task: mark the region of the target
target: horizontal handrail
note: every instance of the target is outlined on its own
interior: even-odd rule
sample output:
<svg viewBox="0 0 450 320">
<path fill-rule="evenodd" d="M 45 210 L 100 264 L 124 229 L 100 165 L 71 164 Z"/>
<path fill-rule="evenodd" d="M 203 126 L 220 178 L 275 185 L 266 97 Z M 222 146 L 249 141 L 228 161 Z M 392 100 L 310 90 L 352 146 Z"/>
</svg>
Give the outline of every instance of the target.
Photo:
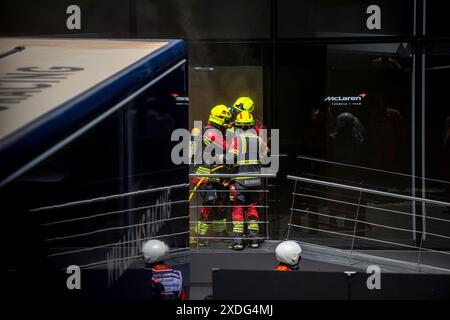
<svg viewBox="0 0 450 320">
<path fill-rule="evenodd" d="M 191 232 L 189 231 L 182 231 L 182 232 L 167 234 L 160 235 L 149 237 L 140 238 L 132 240 L 120 242 L 116 242 L 90 247 L 68 251 L 60 252 L 52 254 L 47 255 L 48 258 L 53 257 L 65 255 L 91 251 L 99 249 L 109 248 L 109 247 L 118 245 L 131 244 L 135 243 L 138 241 L 147 241 L 147 240 L 163 238 L 168 237 L 179 236 L 184 234 L 188 234 Z"/>
<path fill-rule="evenodd" d="M 94 219 L 96 218 L 123 213 L 134 213 L 138 211 L 146 210 L 152 208 L 156 208 L 165 206 L 169 206 L 184 203 L 188 203 L 188 200 L 182 200 L 178 201 L 174 201 L 163 203 L 146 206 L 139 207 L 122 210 L 112 211 L 107 212 L 103 213 L 80 217 L 57 221 L 49 222 L 41 224 L 41 226 L 49 226 L 66 223 L 78 221 Z"/>
<path fill-rule="evenodd" d="M 105 201 L 113 199 L 117 199 L 126 197 L 130 196 L 139 195 L 155 192 L 185 187 L 189 187 L 189 184 L 184 184 L 180 184 L 147 189 L 140 190 L 119 194 L 117 194 L 88 199 L 76 201 L 48 206 L 31 209 L 30 208 L 29 212 L 34 212 L 45 211 L 54 209 L 58 209 L 75 206 L 102 201 Z"/>
<path fill-rule="evenodd" d="M 308 160 L 317 162 L 330 164 L 334 165 L 343 166 L 361 169 L 371 171 L 384 173 L 412 178 L 424 179 L 430 181 L 448 184 L 450 184 L 450 181 L 441 180 L 421 177 L 419 176 L 415 176 L 402 173 L 384 170 L 361 166 L 350 164 L 340 162 L 336 162 L 323 159 L 321 159 L 305 156 L 297 156 L 298 159 Z"/>
<path fill-rule="evenodd" d="M 129 261 L 137 259 L 142 259 L 144 255 L 140 254 L 134 256 L 116 259 L 113 259 L 105 260 L 78 266 L 81 268 L 89 268 L 105 264 L 112 262 Z M 184 248 L 179 248 L 171 250 L 170 249 L 169 255 L 170 255 L 181 252 L 188 252 L 190 251 L 190 247 L 182 247 Z M 59 269 L 61 270 L 65 270 L 68 268 L 66 267 Z M 170 258 L 170 257 L 171 256 L 167 257 Z"/>
<path fill-rule="evenodd" d="M 290 223 L 287 225 L 294 227 L 321 232 L 349 237 L 357 238 L 358 239 L 372 241 L 386 244 L 398 246 L 408 248 L 424 251 L 439 253 L 447 255 L 450 255 L 450 252 L 436 250 L 423 247 L 418 247 L 410 245 L 408 245 L 396 242 L 389 241 L 377 239 L 348 234 L 329 230 L 315 228 L 303 226 L 295 224 Z"/>
<path fill-rule="evenodd" d="M 194 192 L 199 193 L 207 191 L 209 192 L 226 193 L 231 193 L 235 191 L 228 189 L 225 190 L 215 189 L 202 190 L 196 189 L 195 189 L 190 189 L 189 192 Z M 269 190 L 259 189 L 255 190 L 241 189 L 238 191 L 241 193 L 269 193 Z"/>
<path fill-rule="evenodd" d="M 249 173 L 229 174 L 221 174 L 217 173 L 207 174 L 200 174 L 192 173 L 194 174 L 189 174 L 190 177 L 215 177 L 224 178 L 243 177 L 252 177 L 271 178 L 275 178 L 277 174 L 273 173 L 269 173 L 265 174 L 259 173 L 253 173 L 249 172 Z"/>
<path fill-rule="evenodd" d="M 89 236 L 100 233 L 112 231 L 121 230 L 138 227 L 150 225 L 158 223 L 164 223 L 164 222 L 177 220 L 184 219 L 189 219 L 190 217 L 188 214 L 187 216 L 183 216 L 164 219 L 159 220 L 155 220 L 148 222 L 136 224 L 132 224 L 123 226 L 119 226 L 95 230 L 83 233 L 74 234 L 65 236 L 60 236 L 52 238 L 45 239 L 44 241 L 47 242 L 77 238 L 82 237 Z"/>
<path fill-rule="evenodd" d="M 299 181 L 309 183 L 321 185 L 338 188 L 367 193 L 401 199 L 412 201 L 416 201 L 443 206 L 450 206 L 450 203 L 446 202 L 410 196 L 397 194 L 378 190 L 359 187 L 343 184 L 326 181 L 314 179 L 303 177 L 299 177 L 288 175 L 287 179 L 295 181 Z"/>
<path fill-rule="evenodd" d="M 405 232 L 414 233 L 413 229 L 408 229 L 390 226 L 366 221 L 358 219 L 347 218 L 343 217 L 320 213 L 309 210 L 305 210 L 293 208 L 291 208 L 291 210 L 303 213 L 311 214 L 319 216 L 327 217 L 337 219 L 335 220 L 340 220 L 349 221 L 362 224 L 378 227 L 385 228 L 393 230 Z M 450 237 L 448 236 L 431 233 L 424 231 L 423 232 L 423 233 L 429 235 L 446 239 L 450 239 Z"/>
<path fill-rule="evenodd" d="M 218 224 L 216 223 L 223 224 L 232 224 L 235 222 L 231 221 L 223 221 L 225 222 L 219 221 L 221 222 L 213 221 L 195 220 L 190 220 L 189 223 L 191 224 L 195 224 L 199 222 L 201 222 L 207 224 Z M 251 224 L 249 223 L 256 224 L 268 224 L 271 222 L 269 221 L 256 221 L 248 222 L 248 221 L 244 223 Z"/>
<path fill-rule="evenodd" d="M 250 239 L 257 240 L 270 240 L 268 239 L 270 238 L 261 236 L 249 238 L 247 237 L 222 237 L 204 236 L 192 236 L 189 238 L 196 239 L 208 239 L 227 240 L 232 240 L 230 239 L 237 240 L 246 240 Z"/>
<path fill-rule="evenodd" d="M 236 206 L 232 205 L 204 205 L 196 206 L 198 205 L 193 205 L 189 207 L 190 209 L 201 208 L 233 208 Z M 255 205 L 252 207 L 259 208 L 269 208 L 269 206 L 265 205 Z M 249 205 L 242 205 L 243 208 L 251 206 Z"/>
<path fill-rule="evenodd" d="M 383 208 L 365 205 L 355 203 L 328 198 L 311 195 L 302 193 L 298 193 L 294 192 L 295 193 L 291 193 L 296 196 L 301 196 L 316 199 L 338 203 L 359 207 L 361 207 L 374 210 L 378 210 L 397 214 L 409 216 L 414 217 L 412 216 L 416 216 L 413 214 L 401 211 Z M 435 217 L 427 216 L 423 218 L 439 221 L 446 222 L 450 222 L 450 220 L 446 219 L 439 218 Z"/>
</svg>

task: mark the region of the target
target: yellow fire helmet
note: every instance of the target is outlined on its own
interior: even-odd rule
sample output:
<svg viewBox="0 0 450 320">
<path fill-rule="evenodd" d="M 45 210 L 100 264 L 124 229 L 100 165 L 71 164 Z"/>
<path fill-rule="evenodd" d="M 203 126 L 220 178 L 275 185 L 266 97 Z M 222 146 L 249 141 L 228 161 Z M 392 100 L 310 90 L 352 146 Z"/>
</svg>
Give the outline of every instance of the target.
<svg viewBox="0 0 450 320">
<path fill-rule="evenodd" d="M 236 127 L 237 126 L 243 128 L 247 128 L 253 126 L 254 124 L 254 118 L 250 112 L 246 111 L 243 111 L 238 114 L 237 115 L 234 123 Z"/>
<path fill-rule="evenodd" d="M 209 118 L 209 122 L 215 123 L 216 124 L 220 126 L 226 126 L 226 124 L 230 121 L 231 117 L 231 113 L 230 112 L 226 106 L 222 104 L 223 105 L 217 105 L 211 109 Z"/>
<path fill-rule="evenodd" d="M 245 111 L 249 111 L 247 112 L 253 113 L 254 109 L 254 101 L 249 97 L 239 97 L 235 102 L 233 105 L 232 110 L 233 114 L 236 115 L 240 112 Z"/>
</svg>

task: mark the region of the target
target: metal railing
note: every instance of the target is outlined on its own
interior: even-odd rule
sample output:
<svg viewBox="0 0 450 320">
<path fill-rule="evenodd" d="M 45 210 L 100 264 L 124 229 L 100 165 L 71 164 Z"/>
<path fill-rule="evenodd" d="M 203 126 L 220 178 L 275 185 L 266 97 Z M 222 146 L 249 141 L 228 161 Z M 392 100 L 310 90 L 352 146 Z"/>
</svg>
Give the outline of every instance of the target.
<svg viewBox="0 0 450 320">
<path fill-rule="evenodd" d="M 28 213 L 40 221 L 39 225 L 45 237 L 42 241 L 51 265 L 58 264 L 76 263 L 83 267 L 91 267 L 118 261 L 128 263 L 141 255 L 141 247 L 145 241 L 153 239 L 163 239 L 168 240 L 174 237 L 189 235 L 189 230 L 176 230 L 172 228 L 172 232 L 163 231 L 162 228 L 173 222 L 189 219 L 189 215 L 177 216 L 172 216 L 172 206 L 187 204 L 188 199 L 171 200 L 170 191 L 180 189 L 188 189 L 189 183 L 180 184 L 139 190 L 56 204 L 37 208 L 29 209 Z M 94 204 L 107 204 L 114 200 L 129 199 L 136 197 L 145 197 L 152 194 L 160 195 L 150 204 L 118 210 L 91 212 Z M 175 252 L 185 251 L 189 250 L 188 244 L 184 243 L 171 250 Z M 100 243 L 94 243 L 90 240 L 90 236 L 99 236 Z M 72 216 L 67 217 L 66 209 L 73 210 Z M 136 219 L 134 223 L 130 222 L 131 218 Z"/>
<path fill-rule="evenodd" d="M 414 178 L 423 179 L 427 181 L 437 182 L 444 184 L 450 184 L 450 181 L 428 178 L 417 176 L 415 176 L 403 173 L 379 169 L 363 166 L 358 165 L 332 161 L 323 159 L 316 158 L 305 156 L 297 156 L 297 159 L 305 160 L 335 166 L 341 167 L 345 167 L 367 171 L 379 173 L 403 177 L 408 178 Z"/>
<path fill-rule="evenodd" d="M 294 181 L 294 189 L 292 193 L 292 201 L 288 226 L 288 233 L 287 238 L 290 238 L 293 228 L 309 230 L 313 232 L 330 234 L 334 236 L 343 237 L 351 240 L 350 257 L 355 250 L 355 240 L 361 240 L 383 244 L 400 248 L 413 249 L 418 253 L 416 264 L 419 271 L 420 269 L 422 252 L 429 252 L 436 253 L 448 257 L 450 256 L 450 252 L 442 250 L 427 248 L 423 245 L 424 240 L 420 236 L 420 241 L 418 245 L 407 244 L 389 239 L 378 239 L 361 235 L 357 231 L 357 225 L 364 225 L 370 228 L 380 228 L 408 233 L 423 233 L 441 239 L 450 240 L 450 236 L 438 233 L 427 232 L 426 230 L 418 231 L 406 227 L 368 221 L 361 217 L 360 212 L 361 208 L 368 208 L 392 214 L 397 214 L 415 217 L 415 214 L 398 210 L 394 210 L 378 207 L 374 205 L 369 206 L 362 203 L 362 196 L 368 194 L 396 199 L 410 201 L 414 204 L 416 202 L 437 206 L 450 207 L 450 203 L 442 201 L 399 194 L 373 189 L 310 178 L 288 175 L 286 179 Z M 310 198 L 328 203 L 338 203 L 355 207 L 354 218 L 348 218 L 349 211 L 343 211 L 348 215 L 346 217 L 319 212 L 321 210 L 301 209 L 295 207 L 299 197 Z M 307 226 L 297 223 L 293 223 L 293 218 L 297 213 L 310 215 L 318 217 L 324 217 L 338 221 L 350 222 L 353 226 L 351 233 L 335 230 L 321 228 L 318 223 L 314 226 Z M 302 192 L 297 192 L 297 183 L 304 183 L 310 185 L 322 186 L 334 189 L 353 191 L 358 193 L 357 202 L 345 201 L 325 196 L 319 196 Z M 434 217 L 428 215 L 424 218 L 445 223 L 450 223 L 449 219 Z M 450 271 L 450 267 L 443 269 Z"/>
<path fill-rule="evenodd" d="M 230 188 L 225 187 L 222 189 L 216 189 L 200 190 L 196 188 L 188 190 L 192 193 L 198 194 L 202 192 L 210 192 L 225 193 L 226 204 L 204 204 L 201 196 L 195 196 L 192 200 L 189 207 L 195 210 L 195 217 L 190 219 L 191 229 L 191 239 L 195 240 L 195 246 L 196 250 L 200 250 L 199 240 L 220 240 L 231 241 L 234 239 L 248 240 L 249 238 L 244 236 L 240 238 L 235 238 L 229 233 L 227 227 L 226 236 L 215 236 L 199 235 L 197 232 L 197 226 L 200 221 L 210 226 L 218 223 L 213 220 L 208 221 L 200 220 L 200 216 L 199 211 L 203 208 L 210 208 L 219 210 L 223 208 L 232 211 L 234 204 L 229 199 L 229 194 L 233 192 Z M 267 193 L 269 193 L 267 179 L 276 177 L 276 173 L 252 173 L 230 174 L 215 173 L 209 174 L 199 174 L 191 173 L 190 177 L 206 178 L 210 177 L 217 178 L 226 179 L 233 184 L 233 179 L 246 177 L 251 178 L 262 178 L 261 188 L 253 188 L 246 190 L 240 189 L 239 192 L 246 193 L 259 193 L 262 197 L 255 207 L 258 211 L 263 210 L 264 219 L 259 211 L 259 220 L 253 223 L 266 226 L 264 234 L 251 239 L 256 239 L 262 242 L 268 240 L 269 240 L 269 209 Z M 229 211 L 226 214 L 226 222 L 221 222 L 228 226 L 233 224 L 232 218 Z M 269 250 L 269 245 L 267 245 L 265 249 Z M 214 231 L 209 228 L 208 232 Z M 243 206 L 245 210 L 247 206 Z"/>
</svg>

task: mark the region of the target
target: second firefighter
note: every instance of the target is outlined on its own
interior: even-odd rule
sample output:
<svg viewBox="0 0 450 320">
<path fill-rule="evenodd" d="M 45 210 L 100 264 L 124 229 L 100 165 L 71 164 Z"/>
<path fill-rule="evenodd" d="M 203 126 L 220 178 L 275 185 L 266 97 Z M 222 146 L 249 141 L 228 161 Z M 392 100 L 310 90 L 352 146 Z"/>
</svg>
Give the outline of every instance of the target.
<svg viewBox="0 0 450 320">
<path fill-rule="evenodd" d="M 242 111 L 236 116 L 234 124 L 236 128 L 236 132 L 231 145 L 227 154 L 227 161 L 233 160 L 234 165 L 232 173 L 237 174 L 230 186 L 230 190 L 233 198 L 232 221 L 233 225 L 233 242 L 229 247 L 236 250 L 242 250 L 244 247 L 244 239 L 248 237 L 248 245 L 253 248 L 258 248 L 260 244 L 259 229 L 259 223 L 258 202 L 262 185 L 261 177 L 257 175 L 261 173 L 261 163 L 260 158 L 267 154 L 267 146 L 260 137 L 256 134 L 254 118 L 250 112 L 246 111 Z M 246 177 L 245 174 L 251 174 Z M 247 236 L 245 238 L 245 230 Z"/>
</svg>

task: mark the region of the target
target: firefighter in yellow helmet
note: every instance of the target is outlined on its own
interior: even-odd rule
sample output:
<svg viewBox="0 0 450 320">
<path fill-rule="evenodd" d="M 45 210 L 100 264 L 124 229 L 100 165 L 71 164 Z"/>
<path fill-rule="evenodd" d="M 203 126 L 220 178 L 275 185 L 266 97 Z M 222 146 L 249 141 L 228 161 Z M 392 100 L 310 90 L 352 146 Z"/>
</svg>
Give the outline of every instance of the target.
<svg viewBox="0 0 450 320">
<path fill-rule="evenodd" d="M 233 220 L 233 242 L 230 248 L 241 251 L 244 247 L 245 226 L 243 222 L 247 221 L 247 237 L 249 241 L 249 246 L 253 248 L 259 247 L 259 216 L 257 208 L 257 204 L 259 197 L 259 191 L 262 185 L 260 177 L 242 176 L 245 173 L 257 174 L 261 172 L 261 166 L 260 157 L 267 153 L 267 147 L 263 140 L 256 134 L 253 115 L 247 111 L 242 111 L 236 115 L 234 124 L 236 128 L 235 134 L 226 161 L 230 161 L 229 157 L 233 158 L 235 165 L 232 172 L 241 175 L 234 179 L 234 185 L 231 189 L 234 194 L 234 200 L 232 212 Z"/>
<path fill-rule="evenodd" d="M 233 114 L 234 118 L 238 115 L 237 114 L 243 111 L 247 111 L 251 113 L 255 112 L 254 111 L 254 101 L 249 97 L 239 97 L 234 103 L 231 109 L 231 113 Z"/>
<path fill-rule="evenodd" d="M 214 227 L 216 232 L 226 233 L 226 209 L 222 207 L 225 206 L 226 196 L 225 188 L 219 178 L 211 177 L 195 177 L 192 181 L 194 185 L 199 185 L 198 189 L 203 200 L 202 206 L 196 228 L 196 232 L 198 237 L 198 245 L 203 246 L 208 245 L 208 240 L 204 239 L 211 223 Z M 228 108 L 224 105 L 217 105 L 211 109 L 208 121 L 203 127 L 200 133 L 202 136 L 202 150 L 210 144 L 214 144 L 215 150 L 223 154 L 227 148 L 226 144 L 225 133 L 231 119 L 231 114 Z M 220 173 L 215 163 L 206 163 L 204 160 L 203 163 L 194 166 L 194 173 L 199 174 L 210 174 L 215 169 L 214 173 Z M 212 154 L 213 158 L 217 154 Z"/>
<path fill-rule="evenodd" d="M 233 104 L 230 109 L 231 114 L 232 113 L 234 121 L 236 121 L 236 117 L 240 112 L 245 111 L 251 113 L 253 117 L 254 116 L 255 104 L 253 100 L 249 97 L 245 96 L 246 97 L 239 97 Z M 264 129 L 263 123 L 258 119 L 254 119 L 254 129 L 257 135 L 261 131 L 259 130 Z"/>
</svg>

